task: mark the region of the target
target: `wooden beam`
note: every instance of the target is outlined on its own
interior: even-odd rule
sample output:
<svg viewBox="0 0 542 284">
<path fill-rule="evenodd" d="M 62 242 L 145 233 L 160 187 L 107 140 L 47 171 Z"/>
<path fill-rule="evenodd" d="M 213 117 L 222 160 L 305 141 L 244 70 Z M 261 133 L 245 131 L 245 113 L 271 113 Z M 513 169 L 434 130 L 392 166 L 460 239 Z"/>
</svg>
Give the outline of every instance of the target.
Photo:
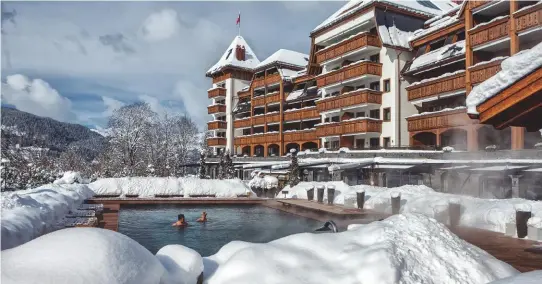
<svg viewBox="0 0 542 284">
<path fill-rule="evenodd" d="M 445 37 L 450 34 L 458 31 L 465 28 L 465 23 L 462 21 L 460 21 L 448 26 L 441 29 L 438 29 L 424 36 L 413 41 L 412 42 L 412 48 L 416 48 L 425 44 L 432 41 Z"/>
</svg>

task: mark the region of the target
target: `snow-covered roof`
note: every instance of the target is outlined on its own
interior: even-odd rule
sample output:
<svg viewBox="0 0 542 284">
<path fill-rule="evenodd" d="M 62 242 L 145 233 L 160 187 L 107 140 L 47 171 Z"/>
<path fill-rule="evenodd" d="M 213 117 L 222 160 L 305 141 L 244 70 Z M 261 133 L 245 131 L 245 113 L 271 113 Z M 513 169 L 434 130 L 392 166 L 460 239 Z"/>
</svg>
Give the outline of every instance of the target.
<svg viewBox="0 0 542 284">
<path fill-rule="evenodd" d="M 296 66 L 302 68 L 306 67 L 308 61 L 309 55 L 294 51 L 285 49 L 280 49 L 274 53 L 256 66 L 255 69 L 259 69 L 276 63 L 281 63 L 289 65 Z"/>
<path fill-rule="evenodd" d="M 251 48 L 247 43 L 244 38 L 240 36 L 236 36 L 224 53 L 221 57 L 219 61 L 208 70 L 206 74 L 210 75 L 221 70 L 226 67 L 234 67 L 251 70 L 255 68 L 260 62 Z M 235 55 L 235 49 L 237 45 L 245 47 L 245 60 L 243 61 L 237 59 Z"/>
<path fill-rule="evenodd" d="M 474 87 L 467 97 L 466 102 L 468 109 L 468 113 L 474 114 L 478 114 L 476 107 L 496 95 L 522 78 L 541 68 L 542 68 L 542 43 L 540 43 L 528 50 L 524 50 L 508 58 L 501 63 L 501 71 L 495 75 Z"/>
<path fill-rule="evenodd" d="M 325 20 L 312 31 L 313 33 L 331 25 L 360 10 L 374 3 L 379 2 L 388 5 L 392 5 L 400 9 L 407 11 L 425 15 L 429 17 L 439 15 L 457 6 L 458 5 L 450 1 L 438 1 L 434 0 L 420 1 L 421 0 L 413 1 L 399 1 L 377 0 L 351 0 Z"/>
<path fill-rule="evenodd" d="M 408 71 L 412 71 L 428 65 L 432 65 L 440 61 L 455 57 L 462 56 L 465 54 L 465 41 L 463 40 L 461 41 L 447 45 L 417 57 L 413 59 Z"/>
<path fill-rule="evenodd" d="M 416 30 L 408 40 L 412 41 L 425 36 L 439 30 L 443 28 L 459 22 L 461 21 L 457 18 L 458 17 L 454 15 L 452 16 L 445 16 L 434 22 L 430 24 L 428 28 Z"/>
</svg>

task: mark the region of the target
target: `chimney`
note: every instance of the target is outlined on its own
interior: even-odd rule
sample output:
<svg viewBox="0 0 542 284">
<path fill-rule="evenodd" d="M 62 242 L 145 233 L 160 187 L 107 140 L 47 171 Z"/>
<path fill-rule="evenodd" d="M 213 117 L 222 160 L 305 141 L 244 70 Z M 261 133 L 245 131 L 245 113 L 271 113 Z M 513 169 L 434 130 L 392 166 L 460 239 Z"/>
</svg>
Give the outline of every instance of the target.
<svg viewBox="0 0 542 284">
<path fill-rule="evenodd" d="M 241 61 L 245 61 L 245 47 L 243 46 L 237 45 L 236 48 L 236 52 L 235 52 L 237 60 Z"/>
</svg>

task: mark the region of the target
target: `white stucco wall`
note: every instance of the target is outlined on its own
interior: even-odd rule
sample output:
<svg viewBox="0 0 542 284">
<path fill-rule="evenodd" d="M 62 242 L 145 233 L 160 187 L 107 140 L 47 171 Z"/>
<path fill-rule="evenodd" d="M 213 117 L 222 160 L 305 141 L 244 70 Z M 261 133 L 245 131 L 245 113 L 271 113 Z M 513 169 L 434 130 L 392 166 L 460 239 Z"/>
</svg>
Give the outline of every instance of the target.
<svg viewBox="0 0 542 284">
<path fill-rule="evenodd" d="M 237 79 L 226 79 L 226 86 L 227 89 L 226 94 L 226 114 L 227 128 L 226 133 L 227 145 L 227 149 L 229 149 L 230 153 L 235 153 L 234 144 L 234 140 L 235 134 L 234 136 L 233 117 L 233 108 L 237 105 L 238 99 L 237 93 L 250 84 L 250 81 L 248 81 Z"/>
</svg>

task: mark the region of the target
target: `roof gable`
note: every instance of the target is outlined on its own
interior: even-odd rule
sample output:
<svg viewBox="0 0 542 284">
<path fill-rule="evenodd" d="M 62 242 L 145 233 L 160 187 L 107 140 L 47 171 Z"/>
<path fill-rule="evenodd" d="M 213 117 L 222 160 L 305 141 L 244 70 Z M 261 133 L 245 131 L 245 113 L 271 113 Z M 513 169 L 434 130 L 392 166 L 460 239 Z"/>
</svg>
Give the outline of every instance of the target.
<svg viewBox="0 0 542 284">
<path fill-rule="evenodd" d="M 208 70 L 206 74 L 211 75 L 222 70 L 227 67 L 231 67 L 251 70 L 255 68 L 260 62 L 251 48 L 244 39 L 244 38 L 240 36 L 236 36 L 219 60 L 219 61 Z M 236 57 L 235 52 L 237 46 L 244 47 L 245 51 L 245 60 L 240 60 Z"/>
</svg>

